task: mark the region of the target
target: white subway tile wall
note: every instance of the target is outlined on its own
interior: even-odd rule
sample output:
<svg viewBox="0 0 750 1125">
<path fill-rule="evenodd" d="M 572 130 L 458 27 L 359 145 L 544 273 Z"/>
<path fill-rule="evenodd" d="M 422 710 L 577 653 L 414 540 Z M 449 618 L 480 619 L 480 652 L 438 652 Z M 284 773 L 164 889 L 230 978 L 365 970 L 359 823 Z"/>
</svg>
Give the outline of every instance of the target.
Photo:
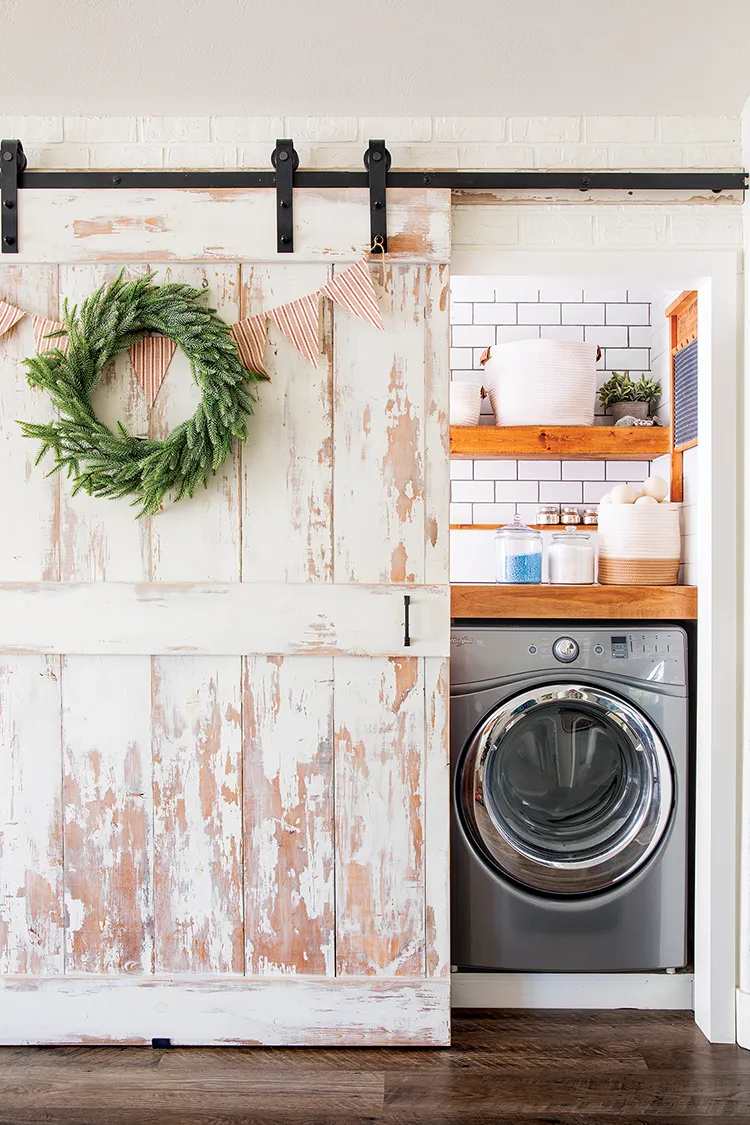
<svg viewBox="0 0 750 1125">
<path fill-rule="evenodd" d="M 654 349 L 660 358 L 659 379 L 668 387 L 668 337 L 663 314 L 667 302 L 659 299 L 657 324 L 651 325 L 652 306 L 648 290 L 643 285 L 629 288 L 541 279 L 458 277 L 451 279 L 451 363 L 452 379 L 482 382 L 481 354 L 486 346 L 530 338 L 576 340 L 598 343 L 602 350 L 598 387 L 615 371 L 629 370 L 634 377 L 652 370 L 651 354 Z M 594 506 L 617 483 L 630 481 L 640 483 L 650 472 L 649 462 L 508 461 L 466 461 L 452 462 L 452 501 L 461 508 L 461 518 L 451 522 L 481 524 L 505 521 L 517 513 L 527 521 L 536 522 L 536 507 L 541 503 Z M 495 482 L 494 504 L 465 486 L 470 482 Z M 491 425 L 493 420 L 489 399 L 483 401 L 481 423 Z M 658 411 L 661 420 L 668 420 L 669 407 L 662 402 Z M 597 420 L 604 425 L 608 420 L 597 400 Z"/>
</svg>

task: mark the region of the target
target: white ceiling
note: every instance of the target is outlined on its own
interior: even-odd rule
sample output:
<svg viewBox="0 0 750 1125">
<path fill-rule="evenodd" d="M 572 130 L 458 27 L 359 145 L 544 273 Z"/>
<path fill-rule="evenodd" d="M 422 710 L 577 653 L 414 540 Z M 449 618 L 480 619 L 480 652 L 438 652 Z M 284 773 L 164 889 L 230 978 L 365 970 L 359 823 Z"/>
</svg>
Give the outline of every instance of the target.
<svg viewBox="0 0 750 1125">
<path fill-rule="evenodd" d="M 746 0 L 77 0 L 0 0 L 0 114 L 68 114 L 406 115 L 738 114 L 750 91 L 750 5 Z"/>
</svg>

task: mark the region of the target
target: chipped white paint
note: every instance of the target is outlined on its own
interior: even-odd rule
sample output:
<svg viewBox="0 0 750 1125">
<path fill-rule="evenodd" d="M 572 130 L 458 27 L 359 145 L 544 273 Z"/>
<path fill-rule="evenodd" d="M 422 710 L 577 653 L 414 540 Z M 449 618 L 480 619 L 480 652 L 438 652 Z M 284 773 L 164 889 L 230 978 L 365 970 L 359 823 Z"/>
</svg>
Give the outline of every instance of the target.
<svg viewBox="0 0 750 1125">
<path fill-rule="evenodd" d="M 0 653 L 157 654 L 196 654 L 237 655 L 262 653 L 380 655 L 447 656 L 449 649 L 449 592 L 447 587 L 316 584 L 100 583 L 0 584 Z M 411 597 L 411 649 L 404 649 L 404 594 L 407 590 Z"/>
<path fill-rule="evenodd" d="M 246 927 L 246 963 L 248 974 L 334 974 L 334 920 L 333 731 L 334 661 L 328 657 L 247 657 L 244 696 L 245 747 L 244 762 Z"/>
<path fill-rule="evenodd" d="M 0 660 L 0 873 L 0 973 L 53 974 L 63 972 L 63 852 L 60 777 L 60 658 L 24 656 Z"/>
<path fill-rule="evenodd" d="M 118 191 L 86 189 L 67 191 L 25 189 L 19 215 L 18 262 L 90 262 L 275 261 L 288 262 L 288 255 L 276 254 L 276 192 L 272 189 L 162 190 L 123 189 Z M 325 259 L 351 261 L 367 251 L 370 245 L 369 196 L 367 189 L 296 190 L 294 202 L 295 231 L 294 244 L 295 262 Z M 445 262 L 450 258 L 450 190 L 390 189 L 388 193 L 389 258 Z"/>
<path fill-rule="evenodd" d="M 95 977 L 35 980 L 27 977 L 0 977 L 0 1044 L 85 1043 L 149 1045 L 153 1037 L 169 1038 L 174 1045 L 393 1046 L 425 1045 L 446 1046 L 449 1042 L 449 981 L 393 979 L 261 978 L 124 979 Z M 71 1027 L 71 1012 L 77 1013 L 77 1027 Z"/>
<path fill-rule="evenodd" d="M 425 795 L 424 799 L 426 934 L 427 943 L 426 962 L 427 976 L 446 977 L 450 971 L 450 901 L 445 887 L 449 867 L 450 807 L 446 795 L 450 789 L 449 726 L 449 664 L 447 659 L 429 658 L 424 661 L 425 691 Z"/>
</svg>

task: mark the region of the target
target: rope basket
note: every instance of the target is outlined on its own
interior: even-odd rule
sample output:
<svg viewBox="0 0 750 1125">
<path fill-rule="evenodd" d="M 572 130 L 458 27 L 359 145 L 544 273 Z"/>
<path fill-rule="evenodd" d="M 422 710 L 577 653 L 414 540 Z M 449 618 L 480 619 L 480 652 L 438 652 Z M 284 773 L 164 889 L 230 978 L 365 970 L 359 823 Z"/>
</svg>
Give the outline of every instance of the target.
<svg viewBox="0 0 750 1125">
<path fill-rule="evenodd" d="M 598 563 L 598 580 L 600 584 L 644 586 L 661 586 L 677 584 L 680 564 L 680 559 L 617 559 L 600 557 Z"/>
<path fill-rule="evenodd" d="M 507 426 L 536 425 L 593 425 L 595 413 L 597 345 L 580 342 L 532 339 L 494 346 L 487 349 L 481 360 L 485 373 L 485 379 L 497 425 Z"/>
</svg>

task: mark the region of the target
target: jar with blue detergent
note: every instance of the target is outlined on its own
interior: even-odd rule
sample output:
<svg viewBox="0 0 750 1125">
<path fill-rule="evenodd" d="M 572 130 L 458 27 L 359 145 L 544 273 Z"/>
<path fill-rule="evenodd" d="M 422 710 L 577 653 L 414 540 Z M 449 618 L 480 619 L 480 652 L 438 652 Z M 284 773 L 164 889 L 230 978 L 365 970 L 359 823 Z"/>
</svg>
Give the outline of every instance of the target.
<svg viewBox="0 0 750 1125">
<path fill-rule="evenodd" d="M 495 572 L 496 582 L 508 584 L 540 584 L 542 579 L 542 563 L 543 541 L 541 532 L 524 524 L 517 514 L 511 523 L 498 529 L 495 536 Z"/>
</svg>

